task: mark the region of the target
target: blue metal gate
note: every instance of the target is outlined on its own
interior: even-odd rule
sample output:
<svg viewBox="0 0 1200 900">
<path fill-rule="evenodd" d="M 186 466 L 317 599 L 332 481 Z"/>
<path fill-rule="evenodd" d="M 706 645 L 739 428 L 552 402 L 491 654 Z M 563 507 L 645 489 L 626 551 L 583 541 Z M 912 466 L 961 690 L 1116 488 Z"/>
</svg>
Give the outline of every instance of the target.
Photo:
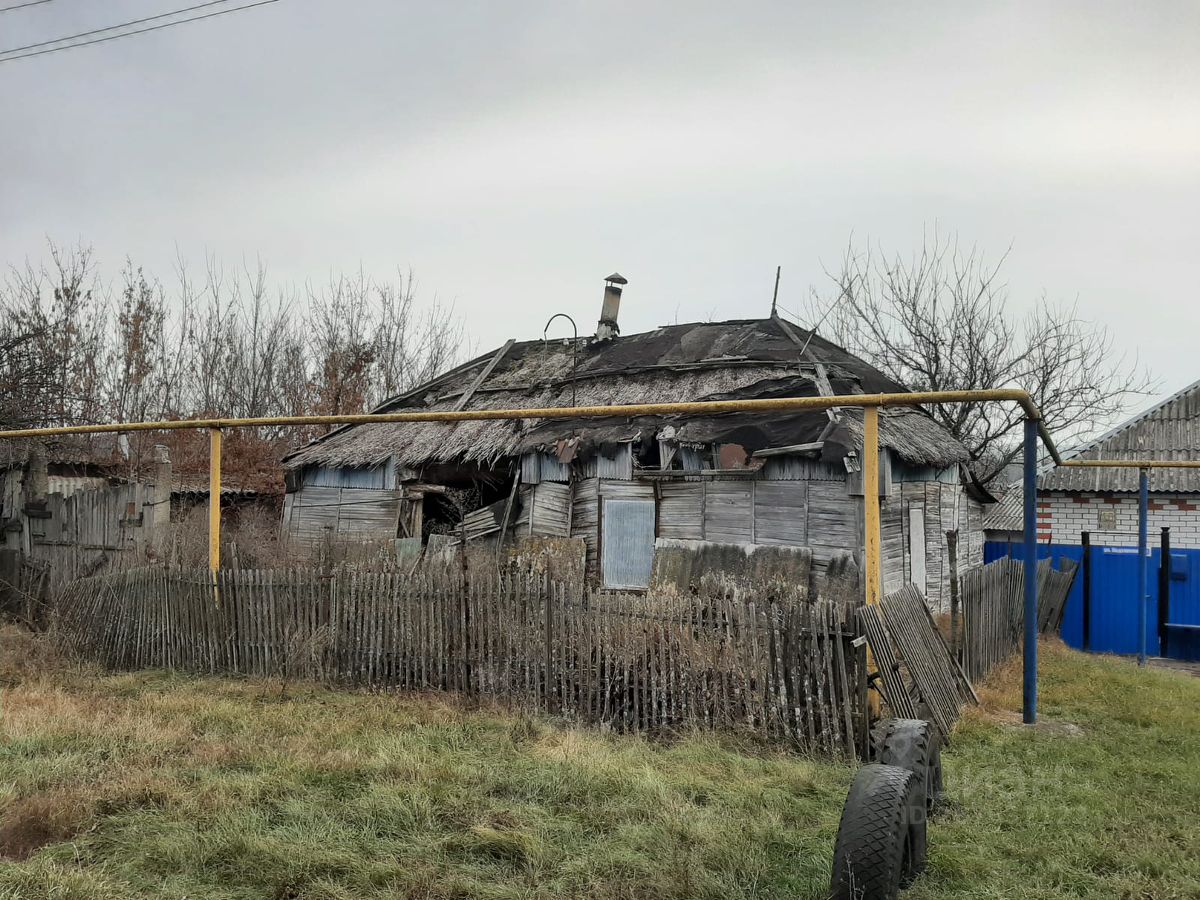
<svg viewBox="0 0 1200 900">
<path fill-rule="evenodd" d="M 1091 549 L 1091 576 L 1090 649 L 1094 652 L 1134 655 L 1139 651 L 1137 598 L 1137 547 L 1103 547 L 1093 545 Z M 1200 660 L 1200 550 L 1171 549 L 1168 624 L 1176 627 L 1166 628 L 1160 641 L 1159 610 L 1161 553 L 1158 548 L 1150 548 L 1146 644 L 1150 654 L 1186 660 Z M 1038 559 L 1067 557 L 1081 565 L 1068 599 L 1062 627 L 1062 637 L 1070 646 L 1082 649 L 1084 645 L 1083 577 L 1082 572 L 1083 547 L 1079 545 L 1038 544 Z M 1007 556 L 1023 560 L 1023 546 L 1019 543 L 987 542 L 985 546 L 985 563 Z"/>
</svg>

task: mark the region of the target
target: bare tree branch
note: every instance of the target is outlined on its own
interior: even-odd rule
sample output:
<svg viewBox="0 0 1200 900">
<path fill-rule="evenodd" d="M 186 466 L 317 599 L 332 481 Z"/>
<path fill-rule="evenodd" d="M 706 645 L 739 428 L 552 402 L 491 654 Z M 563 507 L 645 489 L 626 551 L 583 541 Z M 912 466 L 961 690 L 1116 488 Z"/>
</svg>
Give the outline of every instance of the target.
<svg viewBox="0 0 1200 900">
<path fill-rule="evenodd" d="M 1079 316 L 1078 307 L 1050 303 L 1044 296 L 1025 315 L 1015 315 L 1008 309 L 1008 289 L 1000 274 L 1012 248 L 991 264 L 977 247 L 961 248 L 957 238 L 943 238 L 935 231 L 909 259 L 848 245 L 838 271 L 825 270 L 833 285 L 832 297 L 812 296 L 807 309 L 809 321 L 824 320 L 823 334 L 870 362 L 888 377 L 913 390 L 967 390 L 1020 387 L 1032 394 L 1057 440 L 1067 446 L 1114 422 L 1135 398 L 1154 392 L 1158 383 L 1139 361 L 1114 352 L 1114 341 L 1108 330 Z M 974 473 L 985 482 L 993 480 L 1020 451 L 1014 436 L 1022 415 L 1009 404 L 964 403 L 935 406 L 928 412 L 964 443 L 971 455 Z"/>
</svg>

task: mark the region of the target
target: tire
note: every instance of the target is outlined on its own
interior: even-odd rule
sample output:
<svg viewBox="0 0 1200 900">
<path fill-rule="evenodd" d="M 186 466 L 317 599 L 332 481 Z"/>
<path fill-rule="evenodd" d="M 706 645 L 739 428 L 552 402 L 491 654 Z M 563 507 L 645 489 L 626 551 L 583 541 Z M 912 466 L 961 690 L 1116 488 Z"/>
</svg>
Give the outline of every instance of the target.
<svg viewBox="0 0 1200 900">
<path fill-rule="evenodd" d="M 935 744 L 931 761 L 931 774 L 930 794 L 928 799 L 927 808 L 931 817 L 939 812 L 944 800 L 944 775 L 941 756 L 940 739 Z"/>
<path fill-rule="evenodd" d="M 874 763 L 862 767 L 853 781 L 845 803 L 835 843 L 830 900 L 895 900 L 901 887 L 910 880 L 913 839 L 918 832 L 923 842 L 926 827 L 924 811 L 917 796 L 917 779 L 908 769 Z"/>
<path fill-rule="evenodd" d="M 916 791 L 920 808 L 927 817 L 940 797 L 941 780 L 940 743 L 935 728 L 927 721 L 911 719 L 889 719 L 880 723 L 876 730 L 874 758 L 876 762 L 905 769 L 913 773 L 917 781 Z M 913 835 L 912 866 L 907 874 L 909 880 L 925 870 L 927 859 L 927 841 L 925 828 Z"/>
</svg>

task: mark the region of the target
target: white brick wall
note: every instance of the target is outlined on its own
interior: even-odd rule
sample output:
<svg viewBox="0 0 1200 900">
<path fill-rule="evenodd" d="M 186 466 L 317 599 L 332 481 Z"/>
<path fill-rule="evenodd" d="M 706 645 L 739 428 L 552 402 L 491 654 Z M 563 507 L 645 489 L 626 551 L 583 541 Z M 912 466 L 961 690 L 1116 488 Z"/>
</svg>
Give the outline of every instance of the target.
<svg viewBox="0 0 1200 900">
<path fill-rule="evenodd" d="M 1080 544 L 1080 533 L 1085 530 L 1093 532 L 1091 539 L 1095 546 L 1130 546 L 1136 544 L 1138 524 L 1138 499 L 1136 494 L 1067 494 L 1054 492 L 1038 495 L 1038 543 Z M 1175 548 L 1200 548 L 1200 495 L 1190 494 L 1171 495 L 1151 493 L 1149 499 L 1148 526 L 1150 546 L 1158 546 L 1162 526 L 1169 526 L 1171 545 Z M 1116 511 L 1115 529 L 1126 535 L 1096 533 L 1109 525 L 1101 525 L 1101 510 Z"/>
</svg>

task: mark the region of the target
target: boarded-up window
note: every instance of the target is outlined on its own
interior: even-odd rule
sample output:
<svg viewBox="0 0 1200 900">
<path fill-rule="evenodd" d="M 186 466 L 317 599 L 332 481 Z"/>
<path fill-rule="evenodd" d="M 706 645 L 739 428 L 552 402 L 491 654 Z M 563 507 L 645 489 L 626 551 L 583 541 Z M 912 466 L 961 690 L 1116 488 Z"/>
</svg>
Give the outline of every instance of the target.
<svg viewBox="0 0 1200 900">
<path fill-rule="evenodd" d="M 653 500 L 604 499 L 602 523 L 601 567 L 604 586 L 610 588 L 646 588 L 649 584 L 654 550 L 655 504 Z"/>
</svg>

